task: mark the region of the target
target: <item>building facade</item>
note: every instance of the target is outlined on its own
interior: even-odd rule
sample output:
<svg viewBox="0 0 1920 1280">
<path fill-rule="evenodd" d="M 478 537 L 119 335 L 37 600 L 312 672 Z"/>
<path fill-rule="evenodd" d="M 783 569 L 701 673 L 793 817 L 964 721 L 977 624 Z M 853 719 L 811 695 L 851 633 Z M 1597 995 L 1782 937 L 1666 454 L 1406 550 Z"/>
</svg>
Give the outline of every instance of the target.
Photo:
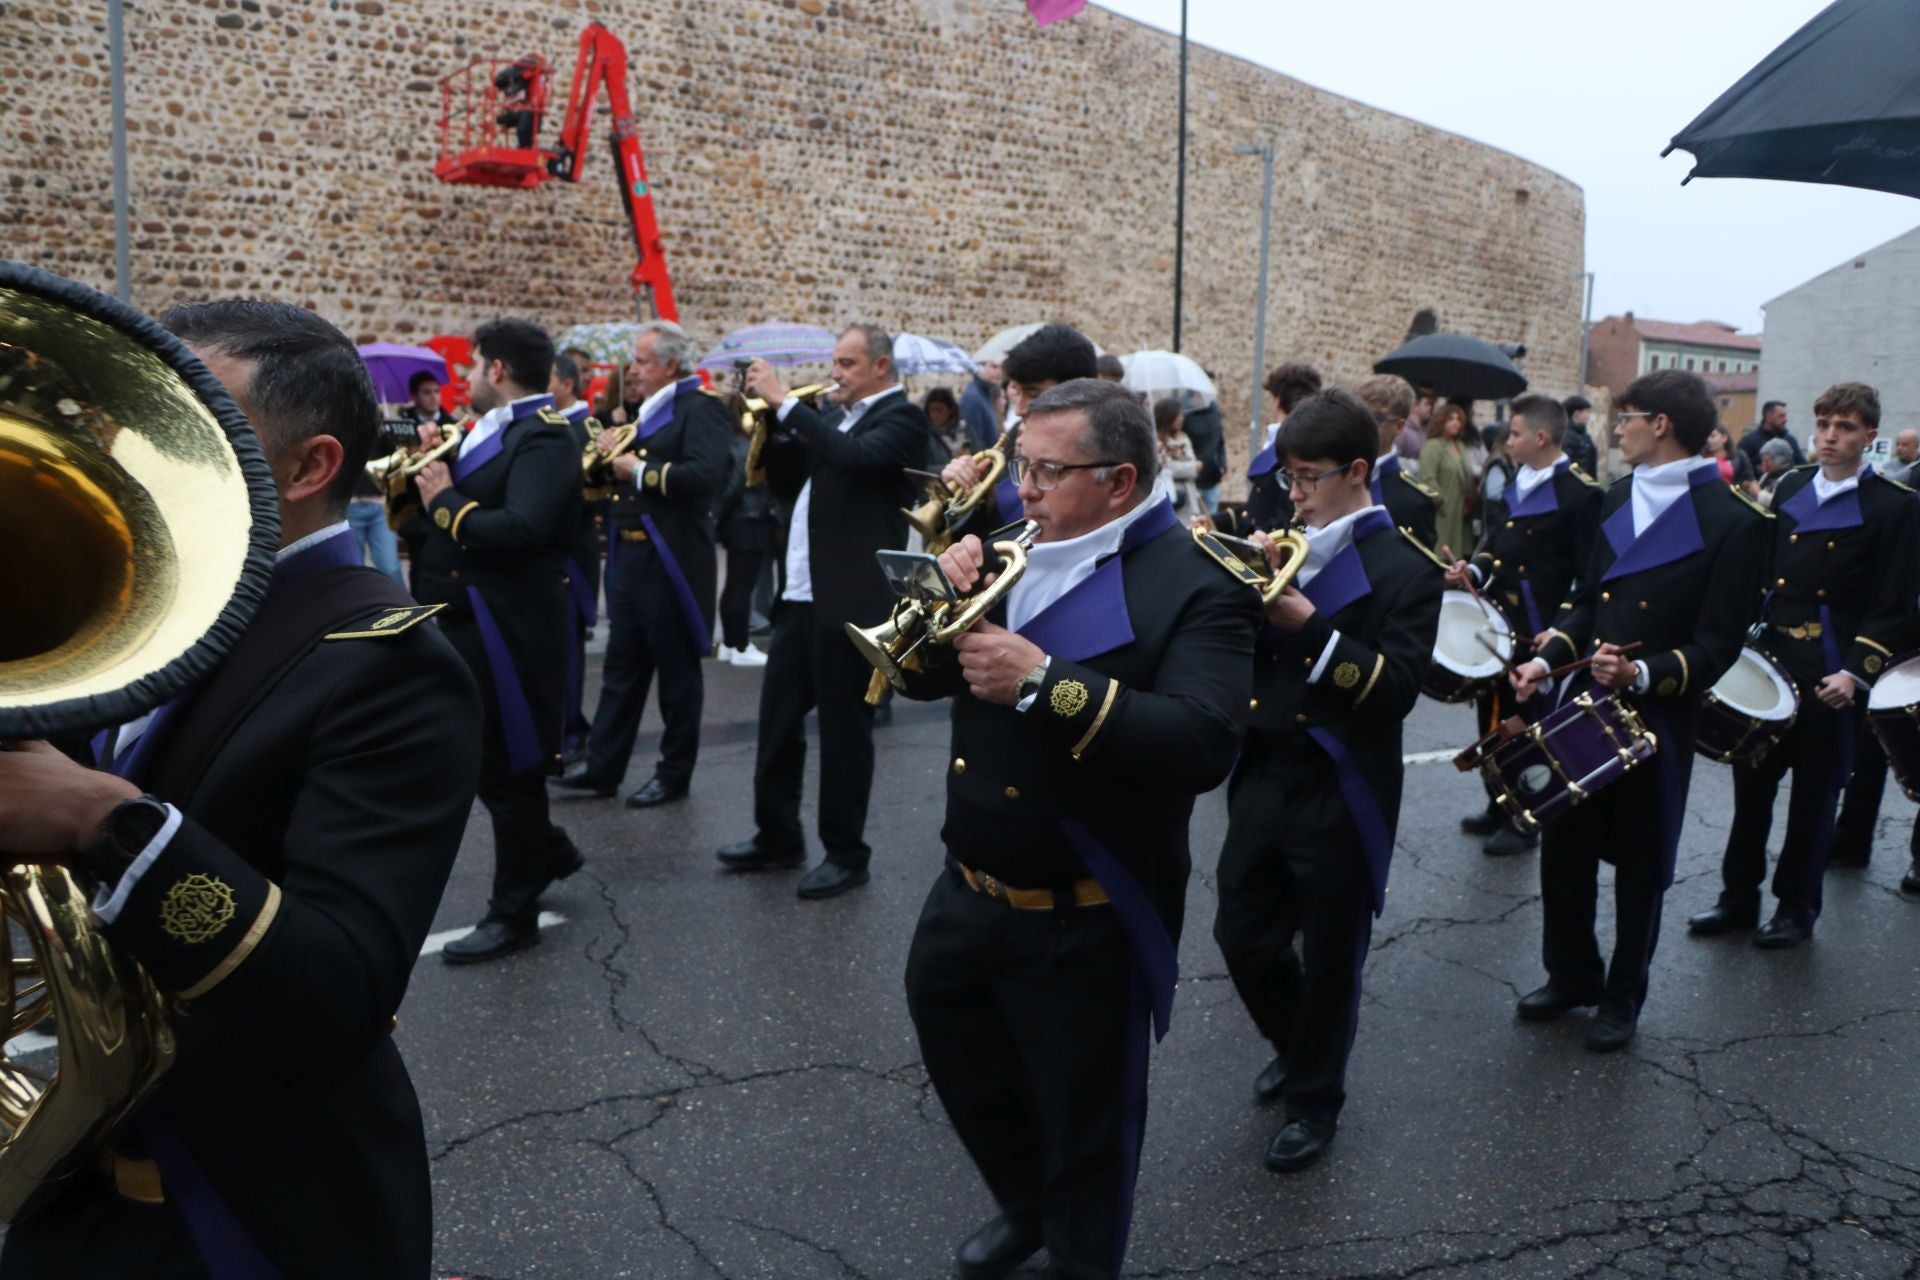
<svg viewBox="0 0 1920 1280">
<path fill-rule="evenodd" d="M 1762 340 L 1759 336 L 1740 334 L 1733 326 L 1715 321 L 1679 323 L 1641 318 L 1630 312 L 1595 321 L 1590 336 L 1589 382 L 1617 394 L 1639 375 L 1662 368 L 1696 372 L 1711 382 L 1717 375 L 1732 378 L 1759 370 Z M 1744 426 L 1748 424 L 1729 422 L 1729 426 Z"/>
</svg>

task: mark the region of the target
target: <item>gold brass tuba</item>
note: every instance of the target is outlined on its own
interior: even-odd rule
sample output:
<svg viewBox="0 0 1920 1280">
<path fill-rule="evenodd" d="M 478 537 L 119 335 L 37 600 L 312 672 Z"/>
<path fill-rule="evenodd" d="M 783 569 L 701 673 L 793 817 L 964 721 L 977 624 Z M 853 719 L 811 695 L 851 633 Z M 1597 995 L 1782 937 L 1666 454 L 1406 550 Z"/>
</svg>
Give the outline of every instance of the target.
<svg viewBox="0 0 1920 1280">
<path fill-rule="evenodd" d="M 468 419 L 451 424 L 437 426 L 443 437 L 434 447 L 417 452 L 401 446 L 388 456 L 371 460 L 366 465 L 366 474 L 383 495 L 388 526 L 396 530 L 413 514 L 419 505 L 411 481 L 432 462 L 445 461 L 451 464 L 473 419 Z"/>
<path fill-rule="evenodd" d="M 265 590 L 279 538 L 273 481 L 244 418 L 208 372 L 154 322 L 91 290 L 21 264 L 0 262 L 0 615 L 0 743 L 82 734 L 129 722 L 207 675 L 242 631 Z M 53 1015 L 57 1022 L 56 1063 L 33 1066 L 0 1052 L 0 1220 L 10 1220 L 88 1158 L 137 1107 L 171 1062 L 175 1047 L 162 996 L 136 963 L 97 931 L 83 887 L 61 866 L 23 863 L 0 870 L 0 911 L 5 917 L 4 1037 L 11 1040 Z"/>
<path fill-rule="evenodd" d="M 1009 539 L 993 541 L 991 548 L 1002 559 L 993 582 L 958 600 L 928 599 L 911 596 L 897 601 L 887 621 L 865 629 L 849 622 L 844 625 L 848 636 L 875 670 L 865 700 L 871 705 L 879 704 L 888 683 L 897 689 L 904 689 L 903 671 L 924 669 L 923 648 L 927 646 L 950 646 L 957 637 L 981 620 L 1003 599 L 1026 570 L 1027 554 L 1040 528 L 1035 522 L 1024 522 Z"/>
<path fill-rule="evenodd" d="M 744 477 L 746 487 L 755 488 L 765 483 L 766 475 L 762 456 L 766 442 L 777 422 L 777 405 L 770 406 L 762 399 L 742 395 L 738 399 L 741 428 L 750 434 Z M 790 394 L 817 411 L 834 387 L 831 383 L 809 385 L 793 390 Z"/>
<path fill-rule="evenodd" d="M 1261 547 L 1252 541 L 1195 527 L 1191 532 L 1196 543 L 1210 556 L 1260 593 L 1263 605 L 1270 604 L 1282 594 L 1305 563 L 1307 548 L 1306 537 L 1290 529 L 1268 535 L 1282 557 L 1281 565 L 1274 567 Z"/>
</svg>

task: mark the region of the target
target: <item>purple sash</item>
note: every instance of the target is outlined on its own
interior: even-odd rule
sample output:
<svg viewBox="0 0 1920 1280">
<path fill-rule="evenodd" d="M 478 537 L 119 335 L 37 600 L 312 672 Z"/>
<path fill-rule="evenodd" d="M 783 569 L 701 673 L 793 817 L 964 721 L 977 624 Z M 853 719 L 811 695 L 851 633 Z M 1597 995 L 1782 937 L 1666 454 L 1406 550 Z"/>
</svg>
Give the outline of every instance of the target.
<svg viewBox="0 0 1920 1280">
<path fill-rule="evenodd" d="M 652 516 L 643 513 L 640 518 L 657 553 L 680 608 L 683 622 L 697 655 L 705 656 L 711 649 L 711 634 L 691 587 L 667 543 L 661 535 Z"/>
<path fill-rule="evenodd" d="M 171 1126 L 149 1106 L 141 1110 L 132 1122 L 159 1169 L 166 1194 L 177 1206 L 212 1280 L 273 1280 L 279 1274 L 250 1238 L 239 1221 L 211 1185 Z"/>
<path fill-rule="evenodd" d="M 1364 779 L 1339 740 L 1326 729 L 1315 727 L 1307 730 L 1308 735 L 1328 754 L 1334 764 L 1340 790 L 1361 842 L 1369 873 L 1373 913 L 1377 916 L 1384 910 L 1384 900 L 1392 851 L 1392 839 L 1383 814 Z"/>
<path fill-rule="evenodd" d="M 503 634 L 477 587 L 468 586 L 466 590 L 483 644 L 492 678 L 510 769 L 517 775 L 542 763 L 543 756 L 529 703 L 514 666 Z"/>
<path fill-rule="evenodd" d="M 1156 908 L 1133 876 L 1120 861 L 1086 826 L 1076 820 L 1061 820 L 1061 829 L 1089 872 L 1106 893 L 1130 945 L 1137 968 L 1146 986 L 1156 1041 L 1167 1033 L 1178 971 L 1177 950 Z"/>
</svg>

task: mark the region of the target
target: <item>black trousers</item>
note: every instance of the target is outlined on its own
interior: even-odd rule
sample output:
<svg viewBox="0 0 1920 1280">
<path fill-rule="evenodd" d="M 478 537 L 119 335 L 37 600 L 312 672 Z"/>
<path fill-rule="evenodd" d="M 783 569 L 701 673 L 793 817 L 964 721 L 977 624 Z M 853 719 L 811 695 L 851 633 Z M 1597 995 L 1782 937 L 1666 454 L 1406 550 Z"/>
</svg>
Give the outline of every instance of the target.
<svg viewBox="0 0 1920 1280">
<path fill-rule="evenodd" d="M 1875 839 L 1879 814 L 1889 771 L 1888 760 L 1878 738 L 1869 726 L 1865 706 L 1866 699 L 1863 695 L 1855 701 L 1855 752 L 1853 769 L 1836 822 L 1831 848 L 1836 857 L 1842 849 L 1863 860 L 1870 855 Z M 1908 845 L 1910 859 L 1920 865 L 1920 814 L 1916 814 Z"/>
<path fill-rule="evenodd" d="M 1771 888 L 1781 908 L 1811 929 L 1822 907 L 1822 885 L 1834 830 L 1836 807 L 1851 770 L 1856 725 L 1854 712 L 1835 712 L 1814 694 L 1814 683 L 1795 674 L 1801 700 L 1796 720 L 1783 739 L 1755 765 L 1734 765 L 1734 812 L 1723 859 L 1720 905 L 1743 912 L 1757 908 L 1766 869 L 1766 850 L 1779 783 L 1791 772 L 1792 777 L 1786 829 Z"/>
<path fill-rule="evenodd" d="M 203 1280 L 210 1275 L 175 1204 L 145 1204 L 120 1196 L 96 1172 L 86 1171 L 52 1201 L 9 1227 L 0 1257 L 0 1280 L 111 1280 L 122 1277 L 140 1277 L 144 1280 Z"/>
<path fill-rule="evenodd" d="M 653 772 L 665 782 L 682 786 L 689 781 L 696 765 L 704 697 L 703 657 L 690 637 L 678 598 L 652 542 L 623 543 L 611 563 L 605 586 L 609 636 L 603 667 L 602 688 L 588 740 L 588 767 L 594 780 L 616 787 L 625 778 L 650 688 L 657 674 L 663 730 L 660 759 Z"/>
<path fill-rule="evenodd" d="M 728 548 L 726 574 L 719 603 L 719 611 L 723 632 L 723 641 L 730 649 L 743 650 L 749 642 L 751 604 L 755 588 L 768 557 L 765 552 L 750 552 Z"/>
<path fill-rule="evenodd" d="M 530 923 L 537 917 L 539 896 L 552 881 L 552 867 L 569 842 L 565 832 L 551 823 L 545 779 L 549 771 L 545 764 L 516 773 L 511 766 L 490 671 L 477 626 L 449 626 L 445 633 L 474 673 L 486 711 L 478 797 L 491 818 L 495 850 L 495 868 L 489 916 Z"/>
<path fill-rule="evenodd" d="M 1335 769 L 1322 750 L 1306 737 L 1249 736 L 1229 787 L 1229 825 L 1218 868 L 1219 903 L 1213 931 L 1236 989 L 1259 1031 L 1286 1062 L 1284 1102 L 1288 1119 L 1336 1120 L 1345 1100 L 1344 1076 L 1357 1029 L 1363 965 L 1370 943 L 1372 918 L 1370 881 L 1359 836 L 1341 794 Z"/>
<path fill-rule="evenodd" d="M 871 709 L 864 700 L 872 669 L 837 624 L 821 623 L 811 602 L 782 601 L 778 606 L 761 692 L 754 786 L 756 826 L 763 845 L 786 851 L 805 847 L 800 808 L 806 750 L 805 717 L 817 707 L 820 745 L 819 835 L 829 861 L 854 869 L 866 868 L 872 852 L 863 838 L 874 768 Z"/>
<path fill-rule="evenodd" d="M 1039 1223 L 1056 1275 L 1094 1280 L 1117 1278 L 1124 1257 L 1145 1117 L 1150 1013 L 1127 942 L 1111 906 L 1049 911 L 1017 910 L 972 891 L 951 868 L 938 877 L 923 907 L 910 949 L 905 978 L 908 1004 L 928 1074 L 960 1138 L 1002 1210 L 1020 1223 Z"/>
</svg>

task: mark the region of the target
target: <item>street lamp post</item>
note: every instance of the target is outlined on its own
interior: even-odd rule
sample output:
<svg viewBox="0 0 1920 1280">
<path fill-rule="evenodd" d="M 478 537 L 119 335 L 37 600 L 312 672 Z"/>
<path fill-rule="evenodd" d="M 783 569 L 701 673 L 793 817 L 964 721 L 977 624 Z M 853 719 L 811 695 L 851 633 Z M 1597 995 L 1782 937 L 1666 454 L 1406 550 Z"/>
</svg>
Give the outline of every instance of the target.
<svg viewBox="0 0 1920 1280">
<path fill-rule="evenodd" d="M 1252 378 L 1253 386 L 1250 407 L 1250 457 L 1258 454 L 1262 448 L 1260 402 L 1263 368 L 1265 360 L 1265 331 L 1267 310 L 1273 168 L 1275 156 L 1273 145 L 1269 144 L 1236 144 L 1235 154 L 1262 156 L 1263 163 L 1261 226 Z"/>
<path fill-rule="evenodd" d="M 1179 54 L 1179 68 L 1177 162 L 1177 180 L 1172 335 L 1171 350 L 1180 353 L 1182 342 L 1182 311 L 1186 185 L 1188 58 L 1187 1 L 1181 0 L 1181 20 Z"/>
</svg>

